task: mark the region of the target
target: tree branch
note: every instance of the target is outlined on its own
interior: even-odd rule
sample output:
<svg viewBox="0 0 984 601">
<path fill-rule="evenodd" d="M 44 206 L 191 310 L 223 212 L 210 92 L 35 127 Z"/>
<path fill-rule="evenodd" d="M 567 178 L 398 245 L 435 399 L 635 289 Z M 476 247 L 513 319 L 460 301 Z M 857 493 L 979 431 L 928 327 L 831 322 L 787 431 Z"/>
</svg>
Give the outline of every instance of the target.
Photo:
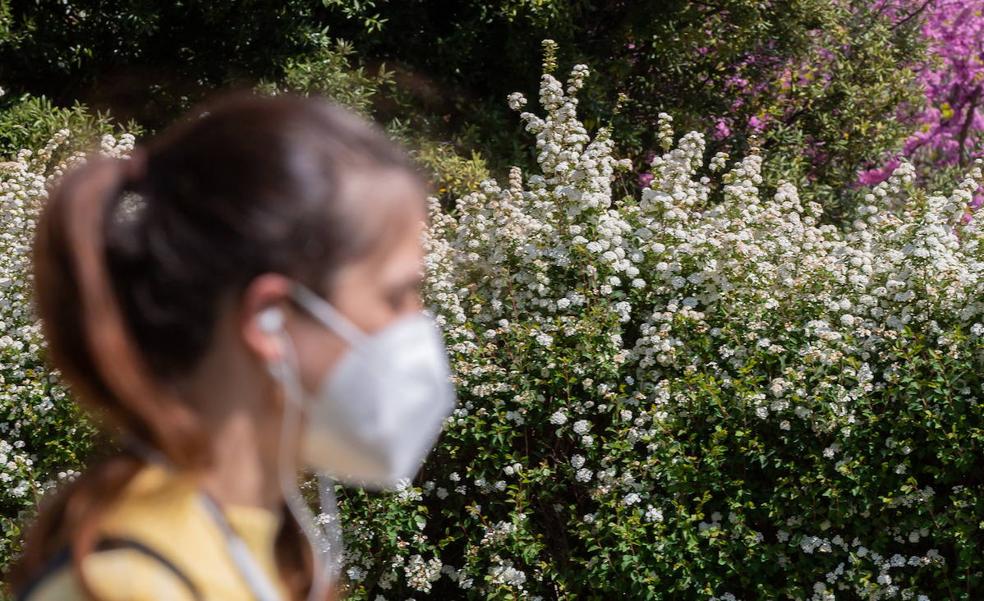
<svg viewBox="0 0 984 601">
<path fill-rule="evenodd" d="M 903 25 L 924 11 L 933 0 L 925 0 L 921 6 L 901 20 L 894 24 L 891 28 L 893 30 Z"/>
<path fill-rule="evenodd" d="M 959 162 L 962 167 L 966 167 L 967 158 L 965 155 L 965 149 L 966 141 L 980 97 L 981 91 L 981 85 L 978 85 L 971 94 L 963 124 L 962 124 L 959 136 Z"/>
</svg>

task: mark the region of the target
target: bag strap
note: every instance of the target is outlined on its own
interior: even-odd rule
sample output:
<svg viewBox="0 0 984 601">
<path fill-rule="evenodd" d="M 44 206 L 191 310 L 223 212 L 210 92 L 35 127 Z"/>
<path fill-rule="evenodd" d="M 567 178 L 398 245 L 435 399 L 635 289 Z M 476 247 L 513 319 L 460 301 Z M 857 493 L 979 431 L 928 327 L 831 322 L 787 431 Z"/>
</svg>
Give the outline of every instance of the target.
<svg viewBox="0 0 984 601">
<path fill-rule="evenodd" d="M 155 550 L 136 540 L 114 537 L 107 537 L 100 540 L 93 551 L 97 552 L 124 549 L 135 551 L 156 561 L 178 578 L 189 591 L 195 601 L 201 601 L 202 597 L 201 593 L 189 577 L 176 566 L 172 562 Z M 62 549 L 46 563 L 44 567 L 17 596 L 17 601 L 29 601 L 31 594 L 35 592 L 45 580 L 62 568 L 68 565 L 71 558 L 70 549 L 66 547 Z"/>
</svg>

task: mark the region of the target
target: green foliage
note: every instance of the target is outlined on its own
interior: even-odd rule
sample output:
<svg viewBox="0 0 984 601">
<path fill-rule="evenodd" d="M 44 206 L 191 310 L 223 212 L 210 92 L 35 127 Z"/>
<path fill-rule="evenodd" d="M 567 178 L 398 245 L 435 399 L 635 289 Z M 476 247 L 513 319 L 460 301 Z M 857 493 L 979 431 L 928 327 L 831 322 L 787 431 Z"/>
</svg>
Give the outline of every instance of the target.
<svg viewBox="0 0 984 601">
<path fill-rule="evenodd" d="M 432 175 L 432 192 L 445 199 L 453 199 L 458 198 L 479 187 L 480 183 L 490 177 L 485 161 L 481 156 L 474 152 L 467 158 L 458 154 L 450 144 L 420 140 L 418 147 L 413 151 L 414 159 Z"/>
<path fill-rule="evenodd" d="M 8 0 L 0 0 L 0 44 L 8 42 L 11 38 L 13 34 L 11 28 L 12 25 L 10 1 Z"/>
<path fill-rule="evenodd" d="M 753 116 L 771 123 L 760 142 L 769 153 L 764 175 L 773 186 L 782 178 L 810 184 L 803 192 L 827 205 L 832 219 L 840 218 L 857 197 L 850 188 L 859 168 L 898 146 L 912 128 L 896 119 L 899 108 L 917 108 L 922 99 L 908 66 L 924 54 L 915 20 L 902 27 L 893 26 L 875 5 L 809 0 L 777 3 L 745 0 L 597 3 L 575 0 L 477 2 L 409 1 L 378 7 L 387 22 L 384 31 L 372 34 L 339 28 L 367 56 L 396 65 L 417 79 L 430 78 L 442 91 L 440 99 L 418 96 L 417 111 L 446 113 L 450 132 L 491 160 L 495 171 L 533 159 L 514 144 L 517 134 L 500 102 L 511 90 L 532 88 L 540 74 L 528 57 L 537 54 L 540 39 L 553 38 L 563 50 L 562 59 L 594 64 L 599 73 L 581 97 L 585 123 L 593 127 L 613 119 L 622 151 L 644 170 L 644 157 L 656 147 L 656 115 L 670 112 L 682 127 L 707 132 L 713 129 L 715 116 L 732 119 L 733 138 L 713 144 L 710 150 L 746 151 L 750 144 L 747 122 Z M 623 93 L 628 97 L 619 115 L 612 114 L 616 98 Z"/>
<path fill-rule="evenodd" d="M 318 94 L 368 116 L 372 113 L 372 100 L 382 91 L 393 85 L 393 75 L 382 64 L 375 75 L 369 75 L 363 66 L 353 64 L 356 55 L 352 45 L 342 40 L 331 40 L 324 31 L 310 36 L 316 48 L 308 53 L 288 58 L 283 66 L 283 73 L 278 82 L 261 82 L 257 87 L 261 92 L 275 93 L 281 90 L 304 94 Z"/>
<path fill-rule="evenodd" d="M 54 106 L 49 99 L 24 95 L 14 99 L 4 98 L 0 99 L 5 101 L 0 109 L 0 158 L 11 159 L 20 149 L 40 149 L 60 130 L 66 129 L 74 132 L 71 142 L 59 148 L 59 152 L 63 155 L 83 149 L 104 134 L 120 133 L 127 131 L 139 136 L 141 129 L 137 124 L 132 122 L 122 127 L 112 120 L 108 114 L 98 112 L 94 114 L 86 107 L 78 103 L 68 108 Z"/>
<path fill-rule="evenodd" d="M 217 86 L 249 85 L 259 79 L 276 75 L 278 67 L 289 57 L 305 51 L 313 3 L 302 0 L 272 3 L 256 0 L 241 2 L 158 2 L 135 0 L 108 3 L 96 0 L 81 0 L 67 3 L 29 2 L 9 3 L 8 35 L 0 39 L 0 61 L 4 66 L 4 84 L 13 93 L 25 92 L 50 98 L 58 105 L 68 105 L 77 100 L 102 110 L 109 108 L 119 118 L 135 117 L 152 128 L 171 121 L 179 112 Z"/>
<path fill-rule="evenodd" d="M 369 33 L 377 32 L 381 31 L 387 19 L 381 18 L 378 12 L 372 12 L 376 7 L 376 0 L 322 0 L 325 7 L 338 10 L 346 19 L 355 20 L 360 23 L 364 30 Z"/>
</svg>

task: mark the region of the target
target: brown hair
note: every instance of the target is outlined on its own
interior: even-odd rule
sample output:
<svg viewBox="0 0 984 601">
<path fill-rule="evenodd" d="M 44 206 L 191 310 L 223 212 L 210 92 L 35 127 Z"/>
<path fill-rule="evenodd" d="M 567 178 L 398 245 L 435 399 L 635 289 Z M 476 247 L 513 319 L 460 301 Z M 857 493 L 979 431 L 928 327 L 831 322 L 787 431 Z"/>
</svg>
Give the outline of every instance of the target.
<svg viewBox="0 0 984 601">
<path fill-rule="evenodd" d="M 290 96 L 263 97 L 241 92 L 227 94 L 191 112 L 192 116 L 168 129 L 127 160 L 95 157 L 66 175 L 51 195 L 39 221 L 34 250 L 35 296 L 52 364 L 60 370 L 81 402 L 124 433 L 156 448 L 181 469 L 197 470 L 209 464 L 206 438 L 195 408 L 168 391 L 167 379 L 186 373 L 198 363 L 209 345 L 222 300 L 240 294 L 255 276 L 269 272 L 283 273 L 317 289 L 343 264 L 372 250 L 374 239 L 365 235 L 356 203 L 340 199 L 340 179 L 352 171 L 395 168 L 415 172 L 407 155 L 374 126 L 323 99 Z M 14 573 L 14 588 L 22 587 L 57 550 L 69 547 L 73 567 L 86 593 L 92 596 L 82 577 L 81 562 L 98 541 L 101 514 L 144 464 L 139 458 L 123 452 L 90 467 L 78 479 L 45 503 L 27 540 L 25 551 Z M 313 578 L 310 554 L 296 523 L 287 519 L 277 538 L 280 573 L 296 598 L 305 596 Z"/>
</svg>

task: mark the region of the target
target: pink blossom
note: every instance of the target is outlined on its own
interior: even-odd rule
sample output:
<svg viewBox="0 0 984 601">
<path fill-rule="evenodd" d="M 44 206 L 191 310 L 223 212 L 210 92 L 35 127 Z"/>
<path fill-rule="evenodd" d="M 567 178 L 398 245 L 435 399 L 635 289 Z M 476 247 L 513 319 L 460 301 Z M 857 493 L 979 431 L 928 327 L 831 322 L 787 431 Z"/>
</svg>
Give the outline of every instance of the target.
<svg viewBox="0 0 984 601">
<path fill-rule="evenodd" d="M 899 157 L 895 157 L 884 165 L 880 167 L 858 172 L 858 184 L 864 186 L 874 186 L 888 179 L 901 162 Z"/>
<path fill-rule="evenodd" d="M 928 44 L 929 60 L 913 65 L 925 94 L 926 106 L 912 121 L 917 130 L 904 142 L 903 155 L 929 167 L 963 164 L 981 155 L 984 144 L 984 28 L 984 14 L 980 0 L 934 0 L 927 4 L 922 0 L 882 0 L 885 4 L 885 13 L 897 22 L 918 16 L 922 19 L 921 31 Z M 876 183 L 887 178 L 898 163 L 897 157 L 882 167 L 859 173 L 859 184 Z M 984 201 L 980 192 L 971 204 L 976 207 Z"/>
<path fill-rule="evenodd" d="M 717 120 L 714 129 L 714 139 L 719 140 L 725 139 L 731 135 L 731 130 L 726 120 L 722 118 Z"/>
</svg>

